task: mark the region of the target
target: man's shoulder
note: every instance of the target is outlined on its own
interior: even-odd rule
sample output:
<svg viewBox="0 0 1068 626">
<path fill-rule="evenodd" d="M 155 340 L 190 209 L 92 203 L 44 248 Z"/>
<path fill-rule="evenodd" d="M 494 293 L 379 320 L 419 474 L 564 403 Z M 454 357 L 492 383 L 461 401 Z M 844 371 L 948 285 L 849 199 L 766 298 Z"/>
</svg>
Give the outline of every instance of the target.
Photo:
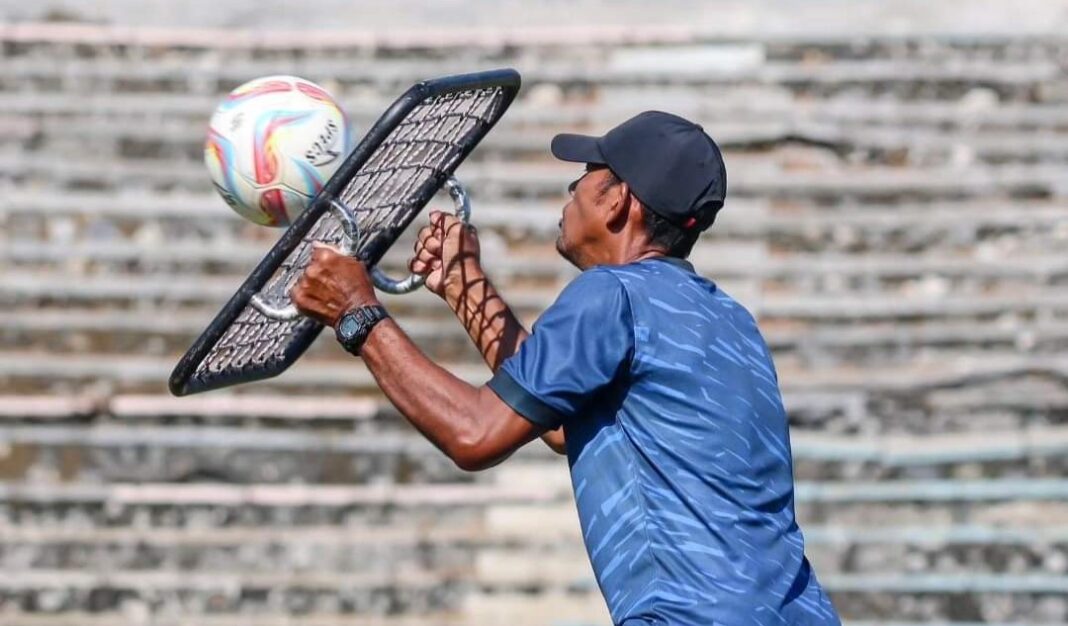
<svg viewBox="0 0 1068 626">
<path fill-rule="evenodd" d="M 618 275 L 616 271 L 619 266 L 610 266 L 602 265 L 586 269 L 568 283 L 561 295 L 561 299 L 566 296 L 570 298 L 585 298 L 593 296 L 602 297 L 608 295 L 625 291 L 623 282 Z"/>
<path fill-rule="evenodd" d="M 655 279 L 664 271 L 673 271 L 672 267 L 665 263 L 652 263 L 648 261 L 638 261 L 620 265 L 597 265 L 585 270 L 575 278 L 569 286 L 575 285 L 582 289 L 618 290 L 625 292 L 640 288 L 647 283 L 656 285 L 659 281 Z"/>
<path fill-rule="evenodd" d="M 569 282 L 559 294 L 551 306 L 544 311 L 535 325 L 536 328 L 545 326 L 546 320 L 582 320 L 586 324 L 595 324 L 606 323 L 611 319 L 630 318 L 630 298 L 619 279 L 601 266 L 584 271 Z"/>
<path fill-rule="evenodd" d="M 612 277 L 617 280 L 625 287 L 641 288 L 644 284 L 655 289 L 661 289 L 665 284 L 678 285 L 683 282 L 694 280 L 706 282 L 715 287 L 712 282 L 696 274 L 694 267 L 687 260 L 670 257 L 653 257 L 619 265 L 601 265 L 586 271 L 588 272 L 596 270 Z"/>
</svg>

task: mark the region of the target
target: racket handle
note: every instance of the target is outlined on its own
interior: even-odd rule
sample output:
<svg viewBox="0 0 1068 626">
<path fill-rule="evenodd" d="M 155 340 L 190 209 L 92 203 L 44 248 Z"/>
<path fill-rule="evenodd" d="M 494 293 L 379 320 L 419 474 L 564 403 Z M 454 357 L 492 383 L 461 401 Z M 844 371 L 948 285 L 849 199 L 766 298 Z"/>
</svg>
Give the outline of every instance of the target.
<svg viewBox="0 0 1068 626">
<path fill-rule="evenodd" d="M 425 277 L 414 273 L 403 279 L 397 280 L 391 278 L 375 266 L 371 271 L 371 275 L 376 288 L 389 294 L 407 294 L 421 287 L 425 281 Z M 450 176 L 444 184 L 453 202 L 455 215 L 465 224 L 470 223 L 471 207 L 469 197 L 464 187 L 454 176 Z"/>
<path fill-rule="evenodd" d="M 342 252 L 350 256 L 355 256 L 355 249 L 359 240 L 358 225 L 352 213 L 344 204 L 337 200 L 333 200 L 330 205 L 330 209 L 341 224 L 345 236 L 340 244 Z M 272 304 L 257 293 L 250 298 L 249 305 L 257 311 L 271 320 L 280 321 L 292 321 L 301 317 L 301 314 L 292 303 L 281 305 Z"/>
</svg>

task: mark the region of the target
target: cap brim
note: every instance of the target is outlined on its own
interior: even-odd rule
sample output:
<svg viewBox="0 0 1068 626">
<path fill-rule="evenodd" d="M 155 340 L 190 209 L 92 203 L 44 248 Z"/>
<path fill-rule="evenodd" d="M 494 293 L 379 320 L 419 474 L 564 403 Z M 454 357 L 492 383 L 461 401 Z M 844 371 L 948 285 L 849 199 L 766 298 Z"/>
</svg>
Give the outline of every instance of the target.
<svg viewBox="0 0 1068 626">
<path fill-rule="evenodd" d="M 583 163 L 605 164 L 606 162 L 598 144 L 599 137 L 565 133 L 556 135 L 552 140 L 550 148 L 553 155 L 558 159 L 565 161 Z"/>
</svg>

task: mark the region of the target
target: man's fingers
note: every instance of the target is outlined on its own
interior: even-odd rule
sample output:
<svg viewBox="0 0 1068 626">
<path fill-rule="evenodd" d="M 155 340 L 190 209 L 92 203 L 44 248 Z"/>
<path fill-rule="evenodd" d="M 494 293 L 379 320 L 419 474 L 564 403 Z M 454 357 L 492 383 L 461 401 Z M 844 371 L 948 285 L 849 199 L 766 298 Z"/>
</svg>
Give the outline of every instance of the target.
<svg viewBox="0 0 1068 626">
<path fill-rule="evenodd" d="M 440 255 L 436 255 L 432 253 L 428 250 L 424 249 L 415 255 L 415 259 L 422 262 L 427 263 L 431 261 L 436 258 L 440 258 Z"/>
<path fill-rule="evenodd" d="M 313 244 L 313 249 L 310 258 L 309 268 L 314 267 L 315 265 L 327 262 L 333 257 L 339 254 L 333 249 L 328 246 L 324 245 L 320 247 Z"/>
<path fill-rule="evenodd" d="M 430 215 L 430 225 L 435 232 L 438 232 L 442 230 L 444 226 L 445 220 L 449 217 L 448 214 L 440 211 L 432 211 Z"/>
<path fill-rule="evenodd" d="M 413 272 L 422 273 L 418 270 L 414 269 L 417 265 L 424 267 L 429 267 L 430 264 L 434 259 L 439 257 L 430 253 L 424 249 L 418 252 L 409 262 L 409 267 Z"/>
<path fill-rule="evenodd" d="M 436 233 L 440 233 L 447 232 L 453 225 L 461 223 L 458 217 L 444 212 L 435 212 L 432 221 L 432 225 Z"/>
<path fill-rule="evenodd" d="M 435 253 L 440 253 L 441 247 L 441 238 L 431 231 L 424 232 L 420 231 L 419 235 L 414 244 L 413 245 L 413 250 L 417 252 L 423 249 L 428 249 Z"/>
<path fill-rule="evenodd" d="M 317 255 L 342 254 L 340 250 L 337 248 L 324 242 L 318 241 L 313 241 L 311 245 L 313 250 L 312 255 L 313 259 Z"/>
<path fill-rule="evenodd" d="M 311 304 L 306 286 L 302 280 L 296 284 L 289 294 L 292 303 L 300 310 L 305 310 L 309 308 Z"/>
</svg>

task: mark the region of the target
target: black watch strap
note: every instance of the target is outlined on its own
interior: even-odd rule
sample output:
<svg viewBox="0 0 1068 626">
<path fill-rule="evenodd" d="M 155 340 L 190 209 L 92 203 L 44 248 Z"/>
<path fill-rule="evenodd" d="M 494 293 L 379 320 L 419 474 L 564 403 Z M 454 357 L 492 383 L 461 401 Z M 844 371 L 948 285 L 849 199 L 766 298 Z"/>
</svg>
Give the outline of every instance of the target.
<svg viewBox="0 0 1068 626">
<path fill-rule="evenodd" d="M 362 347 L 374 326 L 389 315 L 382 305 L 370 305 L 357 308 L 342 315 L 335 329 L 337 339 L 346 351 L 358 356 Z"/>
</svg>

